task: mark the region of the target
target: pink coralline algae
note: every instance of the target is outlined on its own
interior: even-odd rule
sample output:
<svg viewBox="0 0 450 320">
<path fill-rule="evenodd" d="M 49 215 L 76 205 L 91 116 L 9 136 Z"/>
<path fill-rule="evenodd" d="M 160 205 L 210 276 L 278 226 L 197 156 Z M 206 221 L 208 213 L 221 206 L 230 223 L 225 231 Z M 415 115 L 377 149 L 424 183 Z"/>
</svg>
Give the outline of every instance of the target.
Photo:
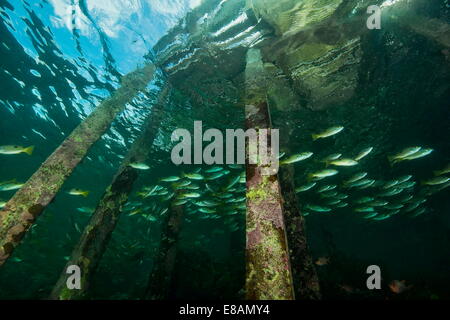
<svg viewBox="0 0 450 320">
<path fill-rule="evenodd" d="M 247 249 L 252 249 L 259 245 L 262 239 L 262 234 L 258 226 L 254 230 L 247 232 L 247 245 L 246 243 Z"/>
</svg>

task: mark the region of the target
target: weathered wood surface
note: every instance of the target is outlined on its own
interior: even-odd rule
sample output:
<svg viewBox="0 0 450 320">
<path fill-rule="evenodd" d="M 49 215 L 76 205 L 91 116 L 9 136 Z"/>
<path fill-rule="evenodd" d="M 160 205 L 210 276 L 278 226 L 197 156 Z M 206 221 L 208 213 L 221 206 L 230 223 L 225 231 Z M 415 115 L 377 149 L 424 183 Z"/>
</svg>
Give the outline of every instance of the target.
<svg viewBox="0 0 450 320">
<path fill-rule="evenodd" d="M 99 139 L 110 126 L 117 114 L 124 110 L 125 106 L 135 97 L 138 92 L 144 90 L 153 76 L 155 69 L 154 65 L 148 65 L 127 75 L 122 80 L 122 85 L 114 94 L 99 105 L 68 137 L 41 166 L 25 184 L 8 202 L 0 213 L 0 267 L 6 262 L 25 234 L 48 205 L 53 200 L 65 181 L 71 174 L 75 168 L 86 155 L 91 146 Z"/>
<path fill-rule="evenodd" d="M 147 160 L 149 155 L 149 151 L 157 134 L 164 112 L 165 101 L 169 90 L 167 86 L 160 92 L 157 103 L 153 107 L 151 114 L 146 122 L 143 133 L 133 144 L 127 156 L 104 194 L 89 223 L 84 230 L 79 242 L 75 248 L 69 260 L 61 274 L 51 294 L 50 299 L 59 300 L 68 300 L 81 299 L 85 297 L 88 291 L 90 281 L 96 270 L 111 237 L 121 213 L 121 209 L 128 199 L 134 183 L 138 176 L 136 170 L 129 166 L 130 163 L 137 162 L 143 162 Z M 76 265 L 80 267 L 82 274 L 81 281 L 82 285 L 80 290 L 68 290 L 66 284 L 69 275 L 65 272 L 70 265 Z"/>
<path fill-rule="evenodd" d="M 252 164 L 248 161 L 256 150 L 247 144 L 247 161 L 246 168 L 247 190 L 247 213 L 246 230 L 247 234 L 246 253 L 246 300 L 294 300 L 294 294 L 283 213 L 282 198 L 277 174 L 267 175 L 267 167 L 260 164 Z M 245 78 L 246 82 L 246 129 L 269 129 L 271 125 L 266 95 L 266 81 L 260 51 L 256 49 L 250 49 L 247 55 L 247 62 Z"/>
</svg>

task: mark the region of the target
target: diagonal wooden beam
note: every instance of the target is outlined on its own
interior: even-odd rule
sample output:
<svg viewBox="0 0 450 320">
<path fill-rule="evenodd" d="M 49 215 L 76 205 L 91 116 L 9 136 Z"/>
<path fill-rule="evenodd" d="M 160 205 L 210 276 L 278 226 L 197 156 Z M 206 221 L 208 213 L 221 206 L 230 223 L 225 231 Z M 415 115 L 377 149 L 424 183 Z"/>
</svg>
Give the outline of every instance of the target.
<svg viewBox="0 0 450 320">
<path fill-rule="evenodd" d="M 75 300 L 85 298 L 88 291 L 91 279 L 97 268 L 120 216 L 122 208 L 128 200 L 129 195 L 138 176 L 136 170 L 129 166 L 129 163 L 146 161 L 149 155 L 149 151 L 157 134 L 162 118 L 164 114 L 163 109 L 168 92 L 167 85 L 159 94 L 158 101 L 154 106 L 149 119 L 146 121 L 145 128 L 142 134 L 133 144 L 127 156 L 113 179 L 112 183 L 106 190 L 89 223 L 84 230 L 79 242 L 73 251 L 50 296 L 51 300 Z M 68 289 L 66 283 L 69 276 L 66 272 L 67 268 L 72 265 L 77 265 L 81 270 L 81 290 L 72 290 Z"/>
<path fill-rule="evenodd" d="M 148 65 L 127 75 L 122 80 L 122 85 L 114 94 L 99 105 L 68 137 L 41 166 L 25 184 L 8 202 L 0 214 L 0 267 L 6 262 L 25 234 L 48 205 L 53 200 L 65 181 L 71 174 L 75 168 L 86 155 L 91 146 L 99 139 L 110 126 L 117 114 L 125 109 L 126 104 L 134 98 L 138 92 L 143 91 L 154 75 L 155 69 L 154 65 Z"/>
</svg>

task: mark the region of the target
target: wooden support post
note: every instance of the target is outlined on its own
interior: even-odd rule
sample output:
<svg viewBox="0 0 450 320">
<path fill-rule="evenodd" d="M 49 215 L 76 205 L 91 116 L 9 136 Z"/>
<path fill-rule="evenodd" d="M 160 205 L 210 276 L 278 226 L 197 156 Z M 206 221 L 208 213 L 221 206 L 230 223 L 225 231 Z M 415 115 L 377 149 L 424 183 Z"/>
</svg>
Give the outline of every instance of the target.
<svg viewBox="0 0 450 320">
<path fill-rule="evenodd" d="M 282 198 L 277 174 L 268 175 L 267 167 L 260 163 L 252 164 L 249 160 L 254 156 L 255 148 L 248 142 L 246 151 L 247 155 L 246 173 L 247 185 L 247 212 L 246 231 L 247 235 L 246 254 L 246 299 L 251 300 L 294 300 L 294 295 L 285 226 L 283 215 Z M 258 133 L 263 129 L 271 129 L 271 124 L 266 95 L 266 80 L 260 51 L 256 49 L 250 49 L 247 54 L 247 62 L 245 74 L 246 104 L 246 129 L 256 129 Z M 257 150 L 261 147 L 259 139 Z"/>
<path fill-rule="evenodd" d="M 184 217 L 184 206 L 172 206 L 167 217 L 163 223 L 163 228 L 160 245 L 153 267 L 145 294 L 146 299 L 153 300 L 164 300 L 169 298 L 170 292 L 173 285 L 173 277 L 177 255 L 177 246 L 181 227 Z"/>
<path fill-rule="evenodd" d="M 280 167 L 280 181 L 282 193 L 284 200 L 283 206 L 286 225 L 287 236 L 290 253 L 290 259 L 292 267 L 292 272 L 294 283 L 295 296 L 297 300 L 319 300 L 321 297 L 319 281 L 312 258 L 309 252 L 307 243 L 305 227 L 305 220 L 301 213 L 298 203 L 297 196 L 295 192 L 294 175 L 294 167 L 290 165 Z"/>
</svg>

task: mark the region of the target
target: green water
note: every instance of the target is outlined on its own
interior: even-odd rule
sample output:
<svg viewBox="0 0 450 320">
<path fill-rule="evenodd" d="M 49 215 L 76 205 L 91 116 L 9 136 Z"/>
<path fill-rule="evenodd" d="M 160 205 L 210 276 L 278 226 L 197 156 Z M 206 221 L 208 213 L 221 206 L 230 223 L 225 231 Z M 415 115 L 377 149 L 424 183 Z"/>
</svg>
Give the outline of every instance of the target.
<svg viewBox="0 0 450 320">
<path fill-rule="evenodd" d="M 342 154 L 342 158 L 353 158 L 369 146 L 374 150 L 351 167 L 327 166 L 340 171 L 337 175 L 321 180 L 311 189 L 297 194 L 301 214 L 305 216 L 307 241 L 314 261 L 325 256 L 330 263 L 316 267 L 324 299 L 450 299 L 450 214 L 448 182 L 433 186 L 423 185 L 450 162 L 450 50 L 438 31 L 430 35 L 424 25 L 410 24 L 411 16 L 418 13 L 427 21 L 438 21 L 448 27 L 450 14 L 448 1 L 412 1 L 412 9 L 392 6 L 396 17 L 383 19 L 382 30 L 363 31 L 353 17 L 365 14 L 360 1 L 329 1 L 337 10 L 318 21 L 282 34 L 285 16 L 274 1 L 266 1 L 274 12 L 251 14 L 244 1 L 206 1 L 185 16 L 195 6 L 188 1 L 171 2 L 178 11 L 169 13 L 145 1 L 136 1 L 132 8 L 114 1 L 122 17 L 99 2 L 81 1 L 72 19 L 81 18 L 80 25 L 68 29 L 65 14 L 68 4 L 63 1 L 0 1 L 0 145 L 36 146 L 33 155 L 0 155 L 0 182 L 13 180 L 25 182 L 83 119 L 119 86 L 119 77 L 150 61 L 157 64 L 158 72 L 145 93 L 135 98 L 117 118 L 72 174 L 0 271 L 0 299 L 45 299 L 49 295 L 89 220 L 97 205 L 132 144 L 142 131 L 146 119 L 152 116 L 159 92 L 167 82 L 171 85 L 160 126 L 146 163 L 151 169 L 137 171 L 139 175 L 91 283 L 87 299 L 143 299 L 158 251 L 171 201 L 163 196 L 184 189 L 158 179 L 173 176 L 188 181 L 182 174 L 195 172 L 211 178 L 208 165 L 173 165 L 171 161 L 171 133 L 178 128 L 193 130 L 194 120 L 203 121 L 204 128 L 235 129 L 244 127 L 245 117 L 243 101 L 245 54 L 249 47 L 260 47 L 269 80 L 268 99 L 273 127 L 280 129 L 280 147 L 286 158 L 300 152 L 313 152 L 313 157 L 294 164 L 296 188 L 310 182 L 308 175 L 327 167 L 321 160 L 333 153 Z M 240 299 L 245 295 L 245 183 L 239 182 L 227 189 L 229 182 L 244 173 L 244 167 L 219 166 L 223 176 L 213 180 L 190 181 L 201 198 L 189 198 L 184 207 L 185 214 L 177 243 L 177 257 L 169 298 L 188 299 Z M 403 206 L 398 210 L 373 206 L 378 215 L 370 219 L 355 209 L 365 206 L 356 202 L 365 196 Z M 434 149 L 429 155 L 391 165 L 387 158 L 413 146 Z M 387 183 L 408 174 L 415 183 L 394 196 L 381 196 Z M 370 291 L 366 286 L 366 267 L 376 264 L 382 271 L 382 289 Z M 344 182 L 358 172 L 366 172 L 375 185 L 362 189 L 345 187 Z M 349 204 L 340 208 L 322 196 L 318 188 L 335 184 L 337 193 L 349 196 L 340 202 Z M 315 141 L 310 137 L 333 126 L 343 126 L 344 130 L 333 136 Z M 411 288 L 400 294 L 393 293 L 387 285 L 395 280 L 405 280 Z M 140 198 L 137 192 L 160 185 L 168 193 Z M 201 212 L 197 201 L 217 201 L 211 212 Z M 74 188 L 90 191 L 89 197 L 72 196 L 67 192 Z M 0 201 L 7 201 L 14 195 L 14 191 L 1 191 Z M 314 212 L 312 205 L 330 208 L 331 212 Z M 294 51 L 306 43 L 312 43 L 310 50 Z M 417 209 L 408 210 L 408 206 L 423 200 Z M 247 18 L 237 23 L 232 22 L 245 13 Z"/>
</svg>

